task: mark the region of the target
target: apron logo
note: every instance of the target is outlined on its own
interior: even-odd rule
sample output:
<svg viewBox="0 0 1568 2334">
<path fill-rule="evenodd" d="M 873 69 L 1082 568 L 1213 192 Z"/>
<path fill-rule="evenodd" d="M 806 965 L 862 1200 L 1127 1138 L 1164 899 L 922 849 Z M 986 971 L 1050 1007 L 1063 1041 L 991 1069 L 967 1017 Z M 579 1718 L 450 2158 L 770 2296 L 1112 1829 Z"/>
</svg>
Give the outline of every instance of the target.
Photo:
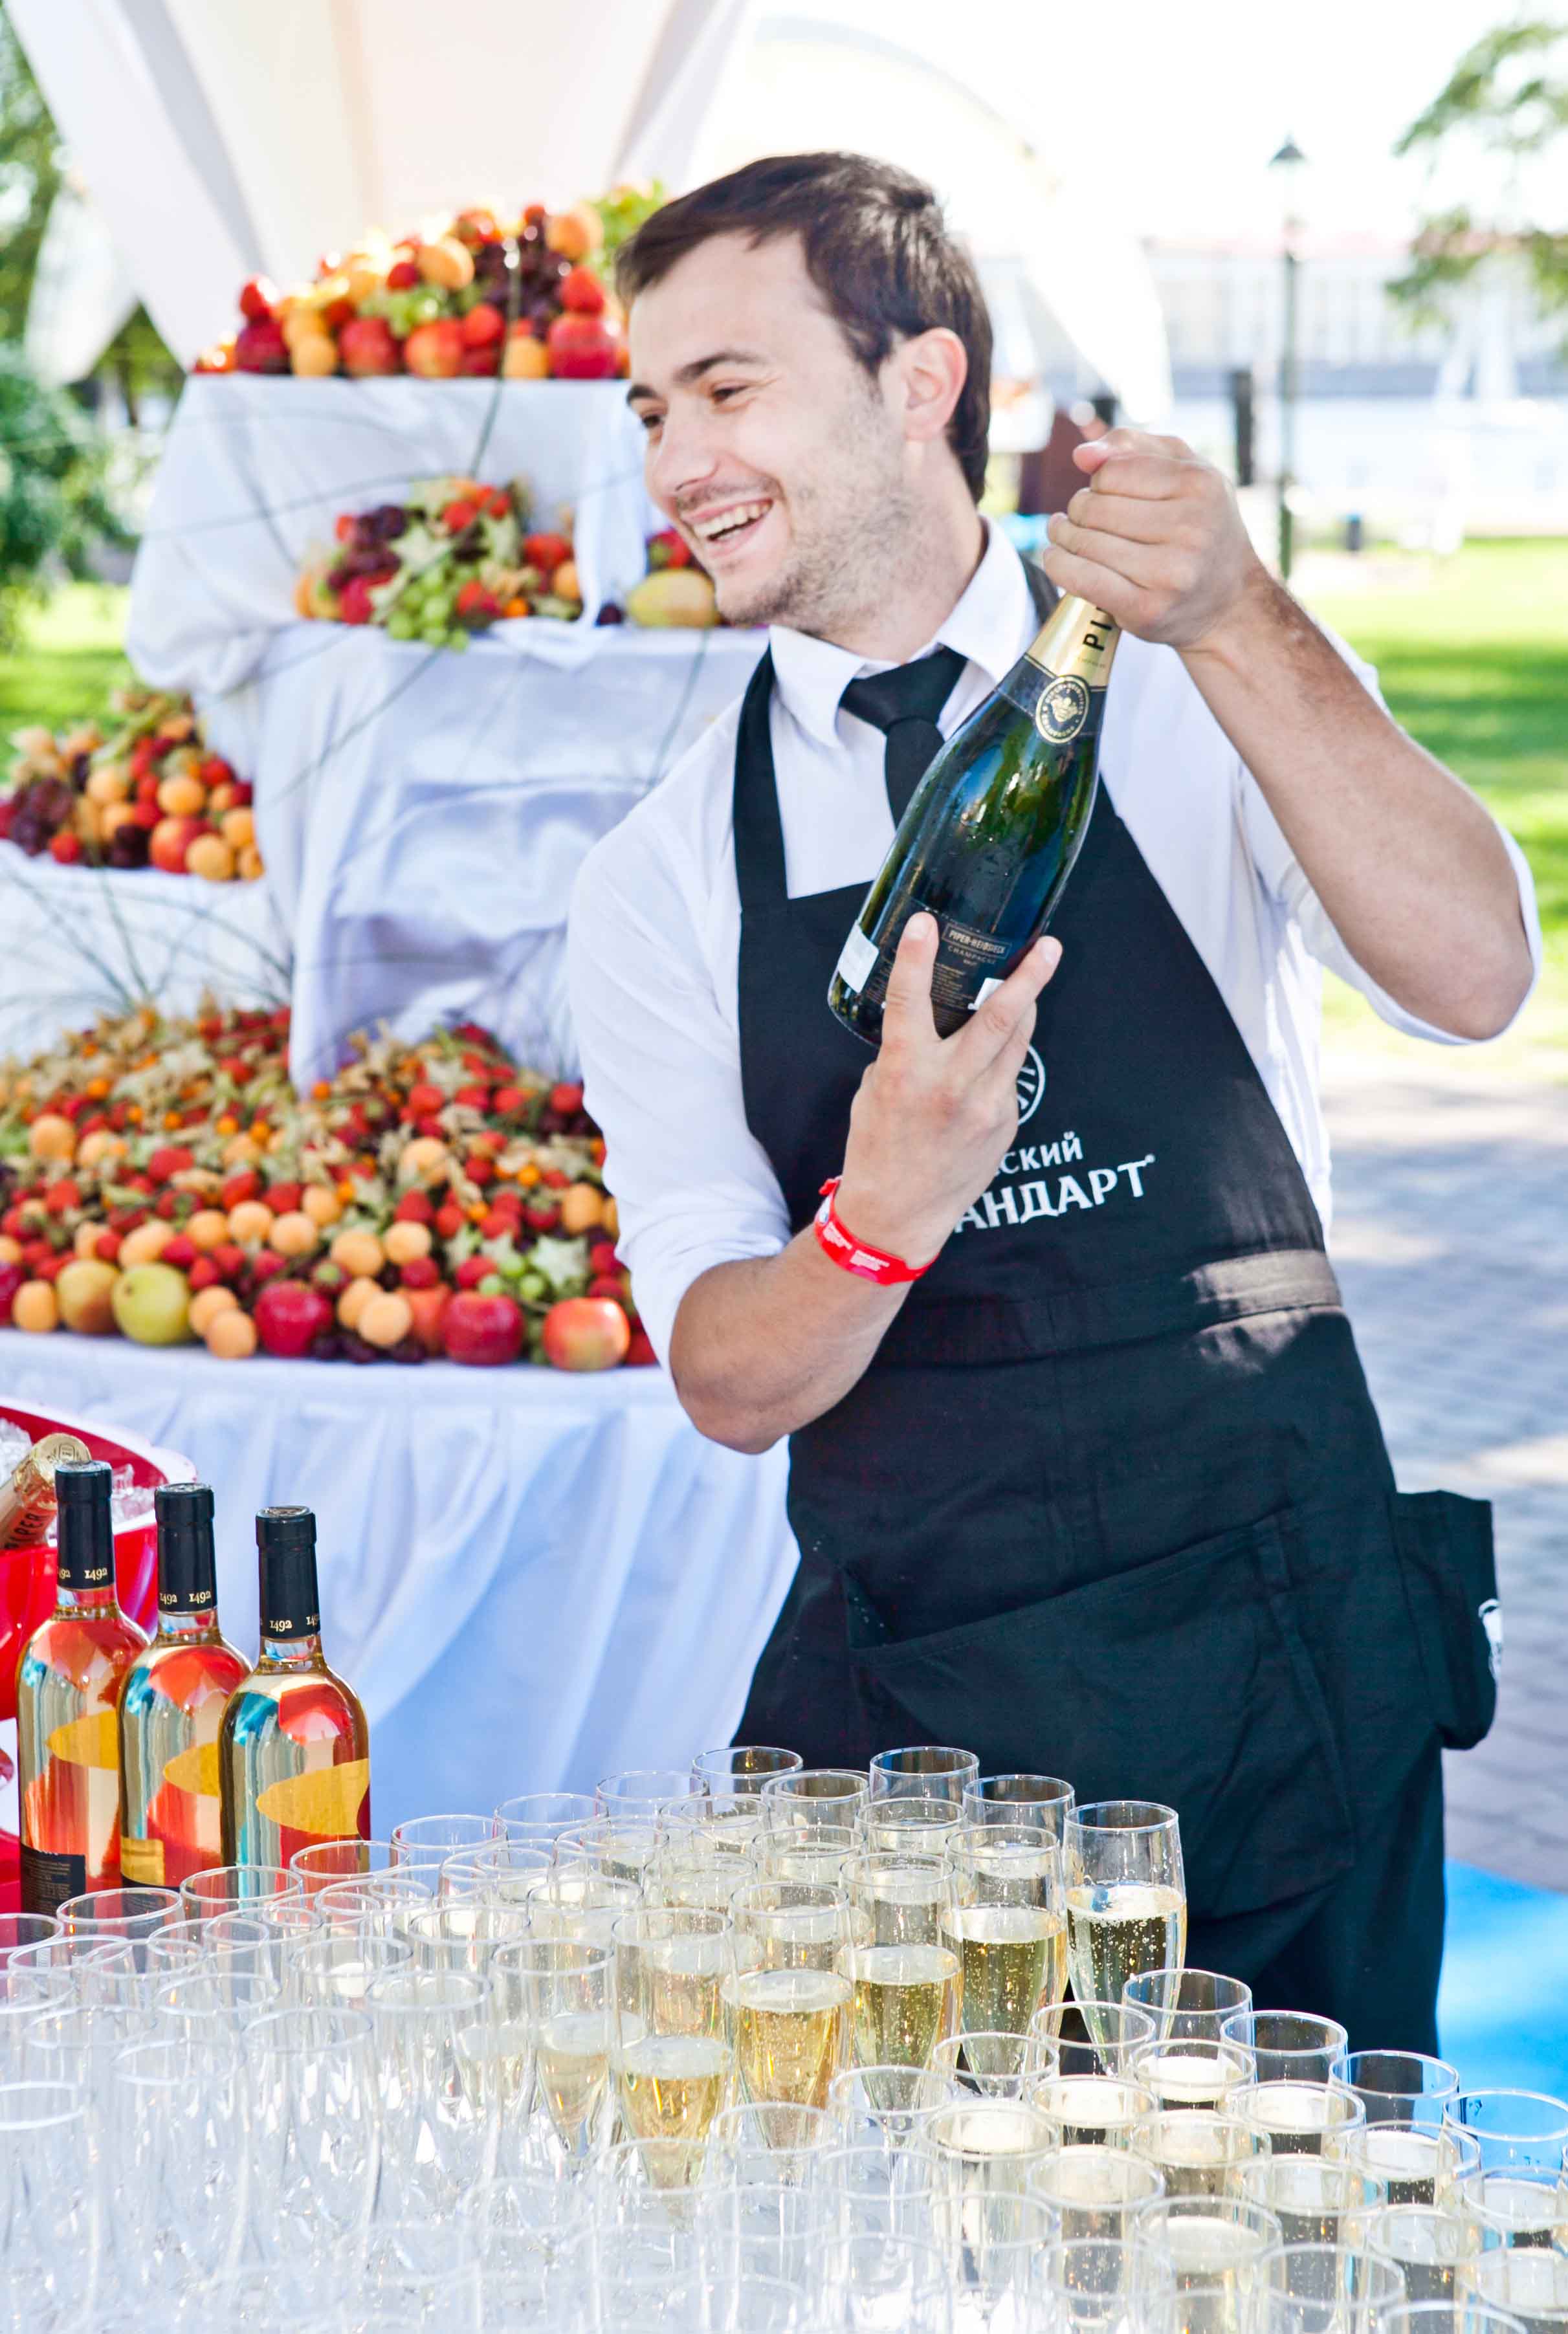
<svg viewBox="0 0 1568 2334">
<path fill-rule="evenodd" d="M 1031 1046 L 1018 1074 L 1017 1089 L 1018 1122 L 1021 1125 L 1031 1116 L 1042 1098 L 1046 1084 L 1046 1073 L 1042 1059 L 1036 1048 Z"/>
<path fill-rule="evenodd" d="M 1050 744 L 1066 745 L 1079 733 L 1089 715 L 1090 701 L 1089 689 L 1083 680 L 1073 674 L 1055 678 L 1038 700 L 1035 710 L 1035 723 L 1042 738 Z"/>
<path fill-rule="evenodd" d="M 1499 1599 L 1492 1598 L 1484 1601 L 1477 1609 L 1477 1616 L 1485 1631 L 1488 1643 L 1488 1666 L 1495 1681 L 1499 1677 L 1502 1662 L 1504 1640 L 1504 1625 Z"/>
</svg>

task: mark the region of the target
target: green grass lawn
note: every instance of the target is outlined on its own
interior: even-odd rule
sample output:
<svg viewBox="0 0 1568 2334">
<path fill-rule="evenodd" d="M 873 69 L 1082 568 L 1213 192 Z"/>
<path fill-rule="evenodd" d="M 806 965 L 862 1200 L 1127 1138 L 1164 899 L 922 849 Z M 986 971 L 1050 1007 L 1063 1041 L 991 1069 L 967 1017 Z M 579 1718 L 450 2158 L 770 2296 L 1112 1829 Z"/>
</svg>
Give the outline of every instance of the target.
<svg viewBox="0 0 1568 2334">
<path fill-rule="evenodd" d="M 1528 1056 L 1549 1074 L 1568 1077 L 1568 543 L 1548 541 L 1476 543 L 1444 562 L 1370 555 L 1363 584 L 1348 560 L 1306 562 L 1301 582 L 1312 606 L 1375 664 L 1393 714 L 1432 752 L 1475 788 L 1523 845 L 1534 875 L 1547 946 L 1542 984 L 1515 1032 L 1499 1043 L 1495 1058 L 1511 1066 Z M 1330 1041 L 1381 1044 L 1381 1026 L 1357 997 L 1334 983 L 1327 1008 Z"/>
<path fill-rule="evenodd" d="M 1548 954 L 1541 988 L 1517 1030 L 1496 1047 L 1494 1060 L 1568 1078 L 1568 543 L 1531 541 L 1476 544 L 1443 562 L 1399 554 L 1368 553 L 1360 561 L 1309 554 L 1298 579 L 1303 598 L 1377 666 L 1391 709 L 1422 743 L 1477 790 L 1521 842 L 1535 873 Z M 128 670 L 121 648 L 127 595 L 121 588 L 73 585 L 62 591 L 31 624 L 22 652 L 0 659 L 0 731 L 38 719 L 58 727 L 101 709 L 108 689 Z M 1379 1022 L 1355 994 L 1331 981 L 1326 1008 L 1328 1037 L 1335 1045 L 1410 1047 Z"/>
</svg>

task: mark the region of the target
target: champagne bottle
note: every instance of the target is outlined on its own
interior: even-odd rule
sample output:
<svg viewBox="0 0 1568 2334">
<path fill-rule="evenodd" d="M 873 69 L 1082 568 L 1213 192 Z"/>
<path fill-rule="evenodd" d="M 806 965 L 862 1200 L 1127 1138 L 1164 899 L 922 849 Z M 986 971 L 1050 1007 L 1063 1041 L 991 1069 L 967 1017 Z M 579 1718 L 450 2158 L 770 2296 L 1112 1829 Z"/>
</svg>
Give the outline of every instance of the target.
<svg viewBox="0 0 1568 2334">
<path fill-rule="evenodd" d="M 116 1593 L 111 1509 L 112 1475 L 108 1464 L 89 1460 L 55 1464 L 53 1482 L 59 1512 L 57 1608 L 25 1644 L 17 1673 L 22 1905 L 24 1910 L 50 1913 L 72 1896 L 120 1885 L 117 1702 L 125 1671 L 148 1642 L 142 1631 L 120 1609 Z"/>
<path fill-rule="evenodd" d="M 846 940 L 828 996 L 832 1011 L 854 1035 L 878 1045 L 888 976 L 905 922 L 924 909 L 935 916 L 941 934 L 932 985 L 935 1024 L 943 1036 L 953 1035 L 1047 928 L 1087 831 L 1095 795 L 1106 686 L 1120 633 L 1113 619 L 1079 597 L 1061 599 L 1032 644 L 993 693 L 945 743 L 911 797 L 886 860 Z"/>
<path fill-rule="evenodd" d="M 247 1673 L 247 1663 L 221 1635 L 217 1610 L 212 1490 L 202 1482 L 160 1485 L 153 1494 L 158 1532 L 159 1626 L 153 1641 L 132 1663 L 123 1681 L 120 1707 L 121 1807 L 121 1869 L 126 1884 L 176 1886 L 191 1874 L 223 1863 L 217 1739 L 227 1699 Z"/>
<path fill-rule="evenodd" d="M 0 1485 L 0 1550 L 41 1545 L 48 1525 L 57 1512 L 53 1470 L 61 1463 L 82 1463 L 92 1457 L 87 1445 L 73 1434 L 58 1432 L 41 1437 L 21 1459 L 7 1480 Z"/>
<path fill-rule="evenodd" d="M 225 1709 L 218 1738 L 223 1863 L 287 1866 L 295 1852 L 319 1842 L 369 1835 L 369 1741 L 363 1709 L 351 1688 L 328 1667 L 321 1645 L 314 1513 L 303 1506 L 264 1509 L 256 1517 L 262 1641 L 256 1665 L 236 1688 Z"/>
</svg>

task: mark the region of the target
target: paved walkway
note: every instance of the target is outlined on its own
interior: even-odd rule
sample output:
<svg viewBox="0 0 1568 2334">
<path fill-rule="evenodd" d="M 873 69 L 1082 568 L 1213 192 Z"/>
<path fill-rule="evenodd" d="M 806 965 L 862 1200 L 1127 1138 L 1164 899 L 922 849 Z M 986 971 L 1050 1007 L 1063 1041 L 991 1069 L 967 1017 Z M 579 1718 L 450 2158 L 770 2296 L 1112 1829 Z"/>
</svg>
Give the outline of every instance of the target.
<svg viewBox="0 0 1568 2334">
<path fill-rule="evenodd" d="M 1568 1891 L 1568 1086 L 1500 1078 L 1481 1055 L 1390 1056 L 1354 1050 L 1331 1056 L 1324 1078 L 1335 1156 L 1334 1256 L 1402 1489 L 1448 1488 L 1494 1500 L 1505 1641 L 1499 1715 L 1491 1735 L 1476 1751 L 1447 1759 L 1450 1855 L 1533 1885 Z"/>
</svg>

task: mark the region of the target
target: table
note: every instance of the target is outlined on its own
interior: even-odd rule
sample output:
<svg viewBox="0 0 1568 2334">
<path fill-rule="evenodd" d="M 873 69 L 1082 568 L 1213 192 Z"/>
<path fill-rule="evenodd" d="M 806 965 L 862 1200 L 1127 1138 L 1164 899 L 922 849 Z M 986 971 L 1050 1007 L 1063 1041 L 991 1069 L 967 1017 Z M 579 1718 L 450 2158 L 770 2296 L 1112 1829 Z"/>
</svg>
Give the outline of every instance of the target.
<svg viewBox="0 0 1568 2334">
<path fill-rule="evenodd" d="M 373 1830 L 415 1813 L 481 1808 L 526 1789 L 586 1789 L 617 1767 L 682 1764 L 693 1750 L 728 1741 L 797 1559 L 784 1514 L 785 1449 L 750 1459 L 702 1440 L 685 1419 L 664 1373 L 649 1367 L 578 1375 L 525 1366 L 487 1371 L 433 1362 L 419 1366 L 215 1360 L 198 1349 L 150 1350 L 115 1340 L 0 1330 L 0 1389 L 7 1401 L 115 1423 L 189 1458 L 217 1491 L 219 1605 L 227 1635 L 247 1654 L 257 1642 L 254 1509 L 266 1503 L 303 1501 L 318 1514 L 324 1641 L 329 1660 L 362 1693 L 372 1725 Z"/>
<path fill-rule="evenodd" d="M 237 1005 L 276 1004 L 287 997 L 291 945 L 271 882 L 216 883 L 154 870 L 126 871 L 60 865 L 48 855 L 32 858 L 11 842 L 0 842 L 0 1056 L 29 1056 L 105 1012 L 123 1011 L 150 995 L 172 1013 L 192 1013 L 208 987 Z"/>
</svg>

